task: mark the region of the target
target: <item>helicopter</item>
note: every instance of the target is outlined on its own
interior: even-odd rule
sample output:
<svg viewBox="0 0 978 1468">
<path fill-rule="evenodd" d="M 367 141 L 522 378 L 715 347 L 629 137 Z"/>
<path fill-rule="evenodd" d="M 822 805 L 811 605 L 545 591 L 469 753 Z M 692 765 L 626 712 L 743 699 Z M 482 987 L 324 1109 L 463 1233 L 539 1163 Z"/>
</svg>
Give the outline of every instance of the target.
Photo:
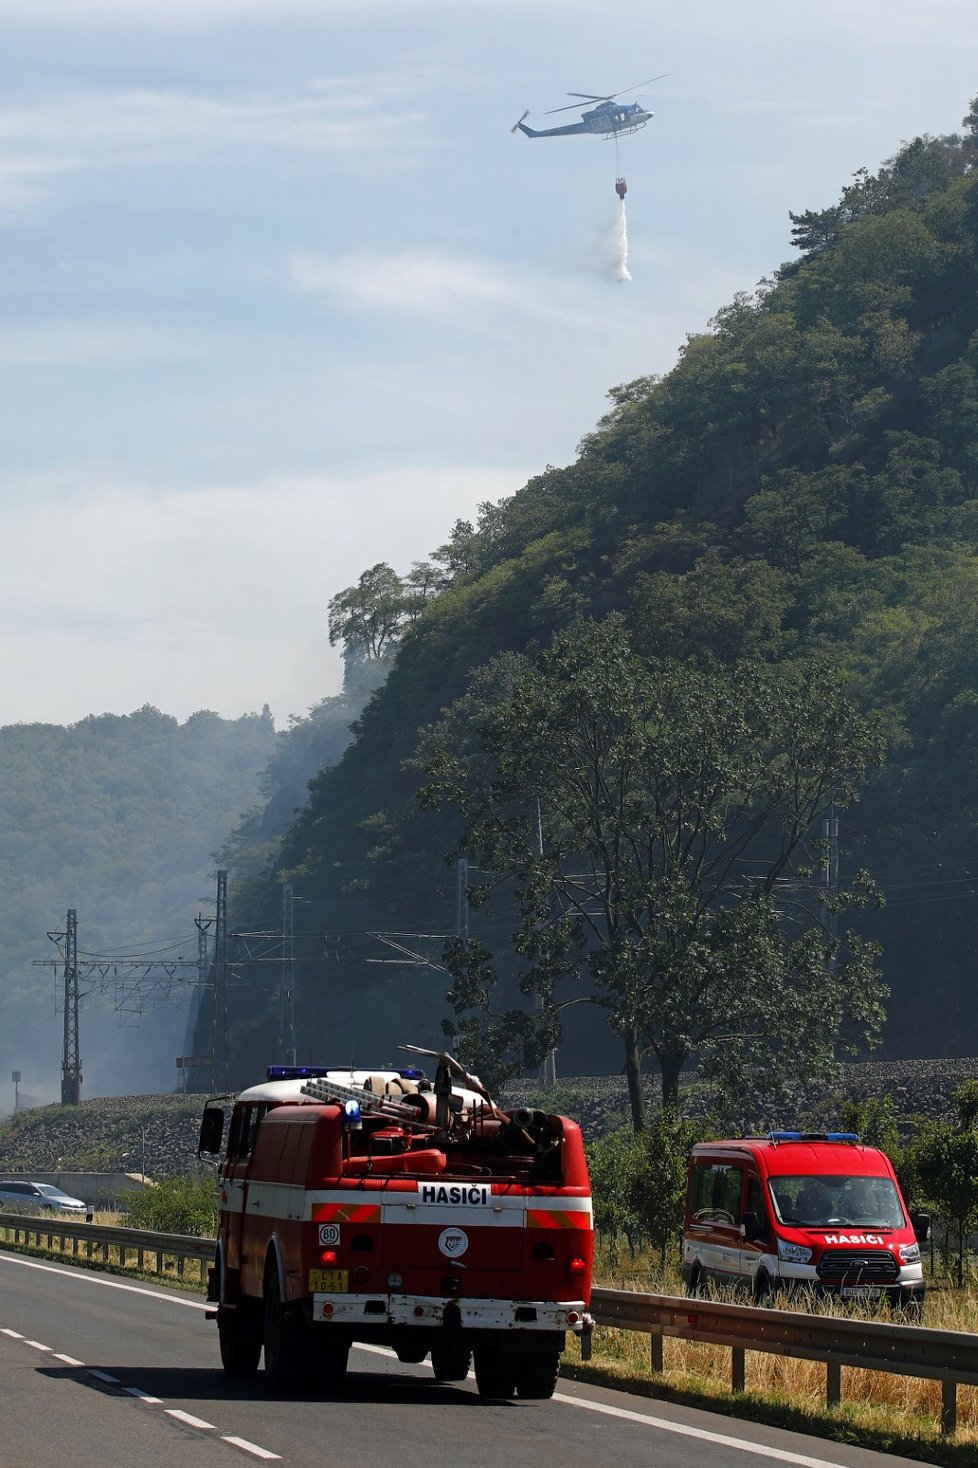
<svg viewBox="0 0 978 1468">
<path fill-rule="evenodd" d="M 514 134 L 518 130 L 530 138 L 538 138 L 586 134 L 618 137 L 632 133 L 646 126 L 654 114 L 646 110 L 640 102 L 620 103 L 617 99 L 661 79 L 668 74 L 661 75 L 613 94 L 584 94 L 572 92 L 566 94 L 598 104 L 591 109 L 581 113 L 582 122 L 540 130 L 535 130 L 525 125 L 525 119 L 529 114 L 529 108 L 511 129 Z M 547 115 L 575 109 L 579 104 L 575 103 L 548 111 Z"/>
</svg>

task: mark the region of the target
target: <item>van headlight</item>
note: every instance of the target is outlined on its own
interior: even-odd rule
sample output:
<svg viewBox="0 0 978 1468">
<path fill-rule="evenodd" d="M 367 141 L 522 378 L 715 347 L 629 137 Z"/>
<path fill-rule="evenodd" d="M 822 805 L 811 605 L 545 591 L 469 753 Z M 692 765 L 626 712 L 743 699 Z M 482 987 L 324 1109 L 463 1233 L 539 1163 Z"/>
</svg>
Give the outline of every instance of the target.
<svg viewBox="0 0 978 1468">
<path fill-rule="evenodd" d="M 799 1264 L 808 1263 L 812 1257 L 812 1249 L 804 1246 L 778 1239 L 778 1259 L 784 1261 Z"/>
<path fill-rule="evenodd" d="M 899 1246 L 899 1255 L 902 1263 L 907 1264 L 918 1263 L 921 1257 L 919 1244 L 915 1241 L 913 1244 L 903 1245 Z"/>
</svg>

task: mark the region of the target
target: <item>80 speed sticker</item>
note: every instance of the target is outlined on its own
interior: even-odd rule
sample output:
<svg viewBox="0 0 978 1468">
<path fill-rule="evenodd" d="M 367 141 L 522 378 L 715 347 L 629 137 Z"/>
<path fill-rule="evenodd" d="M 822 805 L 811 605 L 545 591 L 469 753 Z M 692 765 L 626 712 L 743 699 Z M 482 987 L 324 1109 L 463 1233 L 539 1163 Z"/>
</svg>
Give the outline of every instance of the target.
<svg viewBox="0 0 978 1468">
<path fill-rule="evenodd" d="M 336 1224 L 321 1224 L 319 1227 L 319 1242 L 321 1246 L 340 1244 L 340 1227 Z"/>
</svg>

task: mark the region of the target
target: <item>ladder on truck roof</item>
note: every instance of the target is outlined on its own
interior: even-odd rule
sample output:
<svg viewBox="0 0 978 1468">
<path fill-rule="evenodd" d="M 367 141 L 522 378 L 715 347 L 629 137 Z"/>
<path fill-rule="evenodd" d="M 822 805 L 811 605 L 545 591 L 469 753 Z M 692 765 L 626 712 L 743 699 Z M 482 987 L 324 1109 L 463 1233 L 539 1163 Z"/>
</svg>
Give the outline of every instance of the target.
<svg viewBox="0 0 978 1468">
<path fill-rule="evenodd" d="M 354 1101 L 358 1103 L 361 1114 L 385 1117 L 403 1126 L 426 1132 L 438 1130 L 430 1120 L 421 1120 L 417 1106 L 403 1101 L 398 1101 L 388 1095 L 380 1095 L 366 1088 L 339 1082 L 327 1077 L 308 1079 L 301 1087 L 301 1092 L 312 1099 L 325 1103 Z"/>
</svg>

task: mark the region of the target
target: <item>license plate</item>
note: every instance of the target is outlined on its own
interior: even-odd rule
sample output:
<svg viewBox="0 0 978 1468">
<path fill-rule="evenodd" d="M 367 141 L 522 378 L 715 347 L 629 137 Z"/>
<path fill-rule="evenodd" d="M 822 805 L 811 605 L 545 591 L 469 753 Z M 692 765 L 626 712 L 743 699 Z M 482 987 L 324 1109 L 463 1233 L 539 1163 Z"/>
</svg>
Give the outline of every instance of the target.
<svg viewBox="0 0 978 1468">
<path fill-rule="evenodd" d="M 309 1288 L 311 1293 L 342 1293 L 348 1291 L 348 1271 L 339 1269 L 329 1270 L 315 1269 L 310 1271 L 309 1278 Z"/>
<path fill-rule="evenodd" d="M 878 1287 L 867 1285 L 856 1285 L 854 1286 L 844 1286 L 840 1287 L 840 1297 L 847 1298 L 879 1299 L 880 1291 Z"/>
</svg>

